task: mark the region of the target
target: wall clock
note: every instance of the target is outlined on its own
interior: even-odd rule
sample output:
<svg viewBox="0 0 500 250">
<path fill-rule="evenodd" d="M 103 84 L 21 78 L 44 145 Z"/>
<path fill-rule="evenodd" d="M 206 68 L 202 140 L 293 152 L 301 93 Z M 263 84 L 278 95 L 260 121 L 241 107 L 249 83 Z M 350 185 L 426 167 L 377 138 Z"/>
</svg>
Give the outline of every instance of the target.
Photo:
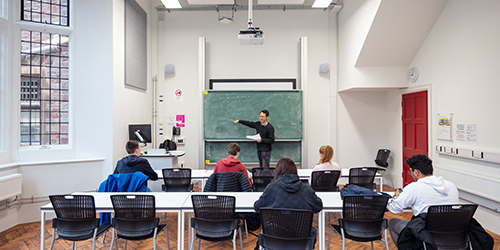
<svg viewBox="0 0 500 250">
<path fill-rule="evenodd" d="M 417 81 L 419 76 L 419 71 L 417 67 L 413 67 L 409 69 L 408 74 L 407 76 L 409 81 L 413 83 Z"/>
</svg>

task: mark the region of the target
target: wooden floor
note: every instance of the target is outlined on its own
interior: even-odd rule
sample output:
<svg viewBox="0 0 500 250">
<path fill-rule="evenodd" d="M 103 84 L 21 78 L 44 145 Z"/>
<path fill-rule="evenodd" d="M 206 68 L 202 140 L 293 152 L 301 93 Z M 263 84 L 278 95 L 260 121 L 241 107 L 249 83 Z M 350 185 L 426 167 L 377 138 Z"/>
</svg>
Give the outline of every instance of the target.
<svg viewBox="0 0 500 250">
<path fill-rule="evenodd" d="M 0 233 L 0 250 L 35 249 L 40 249 L 40 222 L 34 222 L 18 225 L 13 227 Z M 161 223 L 168 224 L 168 232 L 170 239 L 170 249 L 177 249 L 177 213 L 169 213 L 164 219 L 162 216 Z M 212 249 L 216 250 L 225 249 L 233 249 L 230 241 L 211 243 L 213 242 L 202 241 L 201 249 Z M 153 241 L 150 239 L 142 241 L 129 241 L 127 249 L 153 249 Z M 250 234 L 247 240 L 243 231 L 243 245 L 245 250 L 251 250 L 255 247 L 257 238 L 256 235 L 260 232 L 260 228 Z M 371 249 L 370 243 L 365 243 L 355 242 L 346 240 L 346 249 L 360 250 Z M 51 220 L 47 220 L 45 226 L 45 247 L 49 250 L 52 234 Z M 333 232 L 332 235 L 332 241 L 330 245 L 330 249 L 342 249 L 342 241 L 340 236 Z M 101 236 L 96 244 L 96 249 L 109 249 L 111 238 L 111 231 L 108 231 L 104 245 L 102 242 Z M 168 250 L 165 233 L 163 232 L 157 237 L 157 249 L 162 250 Z M 58 240 L 54 245 L 54 249 L 59 250 L 68 249 L 72 249 L 71 242 L 67 242 L 63 240 Z M 328 229 L 330 224 L 337 224 L 338 213 L 336 218 L 333 213 L 325 217 L 330 219 L 327 223 L 327 229 L 325 233 L 325 241 L 328 241 Z M 389 212 L 385 214 L 387 219 L 396 218 L 411 219 L 411 213 L 404 213 L 396 215 Z M 78 242 L 77 249 L 92 249 L 92 240 Z M 500 236 L 489 232 L 495 238 L 495 250 L 500 250 Z M 385 245 L 382 241 L 374 242 L 374 249 L 385 249 Z M 388 238 L 389 244 L 389 248 L 393 250 L 397 249 L 389 234 Z M 119 249 L 124 249 L 124 241 L 119 239 L 118 244 Z M 186 239 L 185 244 L 186 250 L 188 247 L 187 230 L 185 230 Z M 312 225 L 317 228 L 317 217 Z M 237 239 L 237 249 L 239 249 L 239 236 Z M 195 250 L 198 246 L 198 240 L 195 244 Z M 315 249 L 319 249 L 317 243 Z"/>
</svg>

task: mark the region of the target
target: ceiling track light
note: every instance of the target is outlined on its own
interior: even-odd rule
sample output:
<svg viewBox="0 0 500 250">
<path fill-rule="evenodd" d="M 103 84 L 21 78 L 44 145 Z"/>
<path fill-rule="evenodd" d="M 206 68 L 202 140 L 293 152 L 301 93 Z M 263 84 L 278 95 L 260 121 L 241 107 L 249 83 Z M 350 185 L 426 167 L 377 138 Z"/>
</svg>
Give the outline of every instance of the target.
<svg viewBox="0 0 500 250">
<path fill-rule="evenodd" d="M 234 20 L 235 5 L 232 6 L 231 10 L 232 14 L 231 17 L 221 16 L 221 14 L 218 6 L 216 4 L 216 9 L 218 13 L 218 21 L 223 24 L 228 24 L 233 22 Z"/>
</svg>

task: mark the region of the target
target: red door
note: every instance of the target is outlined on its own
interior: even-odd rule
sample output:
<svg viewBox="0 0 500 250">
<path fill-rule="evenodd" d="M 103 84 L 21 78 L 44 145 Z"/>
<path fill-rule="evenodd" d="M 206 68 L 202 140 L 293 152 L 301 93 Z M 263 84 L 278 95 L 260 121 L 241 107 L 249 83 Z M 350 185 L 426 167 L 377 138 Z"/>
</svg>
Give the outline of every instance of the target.
<svg viewBox="0 0 500 250">
<path fill-rule="evenodd" d="M 427 130 L 428 126 L 427 121 L 427 91 L 422 91 L 403 95 L 402 100 L 402 108 L 403 138 L 403 187 L 414 181 L 411 175 L 408 174 L 409 167 L 404 163 L 406 159 L 416 154 L 428 154 L 428 135 Z"/>
</svg>

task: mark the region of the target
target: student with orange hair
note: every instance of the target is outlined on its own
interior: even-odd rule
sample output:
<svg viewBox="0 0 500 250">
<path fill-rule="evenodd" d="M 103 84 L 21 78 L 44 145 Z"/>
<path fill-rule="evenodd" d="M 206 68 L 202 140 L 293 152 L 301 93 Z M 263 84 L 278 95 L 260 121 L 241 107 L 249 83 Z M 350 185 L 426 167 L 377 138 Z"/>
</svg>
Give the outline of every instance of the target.
<svg viewBox="0 0 500 250">
<path fill-rule="evenodd" d="M 331 160 L 334 154 L 334 152 L 333 148 L 329 145 L 325 145 L 320 147 L 319 152 L 320 160 L 318 164 L 314 167 L 313 172 L 315 171 L 332 170 L 337 170 L 341 171 L 341 167 L 335 162 L 332 162 Z M 311 179 L 312 177 L 309 178 L 309 183 L 311 183 Z"/>
</svg>

